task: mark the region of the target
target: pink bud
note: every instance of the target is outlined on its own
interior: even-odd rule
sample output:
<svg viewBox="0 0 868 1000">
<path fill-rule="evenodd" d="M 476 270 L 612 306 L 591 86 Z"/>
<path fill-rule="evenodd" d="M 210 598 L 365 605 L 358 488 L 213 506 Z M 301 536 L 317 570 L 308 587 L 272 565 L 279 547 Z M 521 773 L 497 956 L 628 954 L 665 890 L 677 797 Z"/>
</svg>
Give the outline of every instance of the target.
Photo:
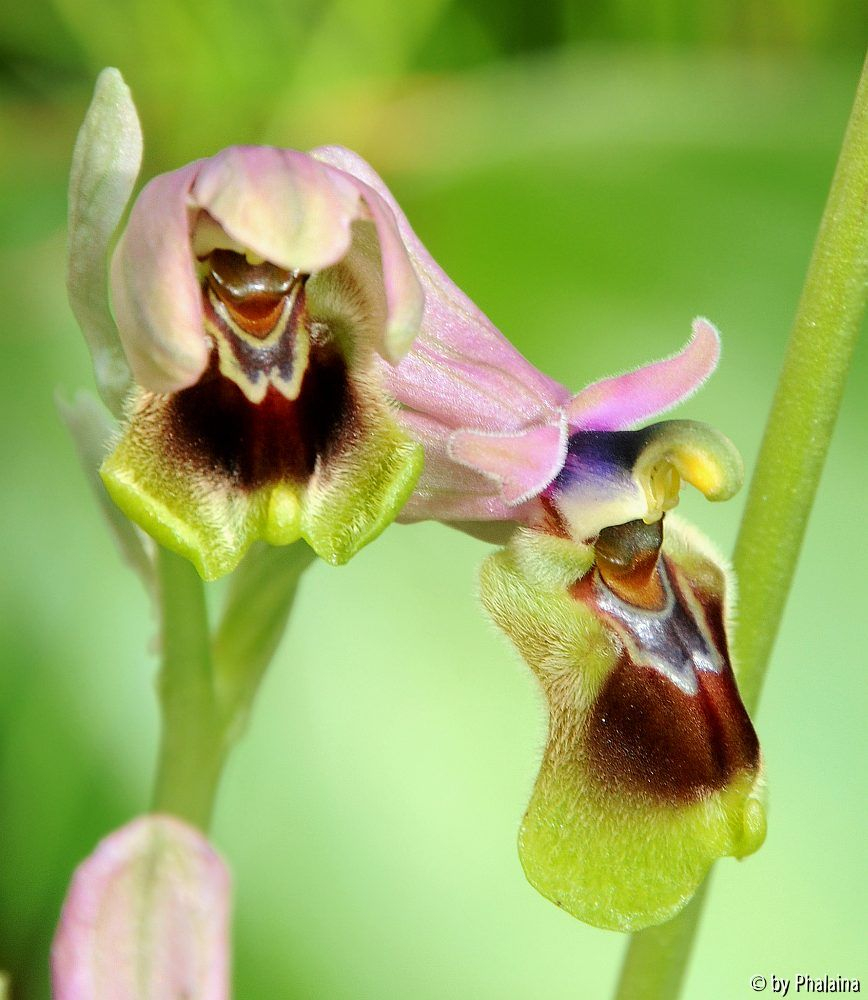
<svg viewBox="0 0 868 1000">
<path fill-rule="evenodd" d="M 222 860 L 201 833 L 177 819 L 159 814 L 140 817 L 106 837 L 75 872 L 52 948 L 53 1000 L 225 1000 L 229 995 L 229 950 L 230 876 Z"/>
</svg>

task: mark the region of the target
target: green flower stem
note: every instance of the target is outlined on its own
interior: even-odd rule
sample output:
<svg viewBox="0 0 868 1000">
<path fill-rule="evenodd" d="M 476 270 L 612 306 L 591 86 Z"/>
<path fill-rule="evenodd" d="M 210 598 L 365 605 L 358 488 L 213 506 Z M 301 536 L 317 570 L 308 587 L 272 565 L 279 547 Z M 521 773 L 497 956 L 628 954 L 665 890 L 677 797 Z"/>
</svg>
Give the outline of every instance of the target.
<svg viewBox="0 0 868 1000">
<path fill-rule="evenodd" d="M 248 555 L 233 576 L 223 617 L 212 639 L 210 634 L 203 583 L 190 562 L 161 548 L 158 553 L 158 592 L 162 623 L 162 660 L 159 687 L 163 726 L 153 804 L 156 811 L 172 813 L 205 830 L 209 827 L 223 766 L 232 747 L 243 732 L 259 685 L 287 624 L 301 574 L 315 557 L 304 543 L 284 548 L 259 547 Z"/>
<path fill-rule="evenodd" d="M 161 618 L 162 664 L 157 684 L 162 714 L 162 733 L 153 803 L 155 811 L 172 813 L 207 831 L 225 754 L 224 742 L 214 690 L 211 648 L 204 586 L 195 569 L 187 560 L 160 547 L 157 556 L 158 598 Z"/>
<path fill-rule="evenodd" d="M 625 955 L 618 987 L 617 1000 L 659 1000 L 678 997 L 709 882 L 707 877 L 690 902 L 680 914 L 668 922 L 633 935 Z"/>
<path fill-rule="evenodd" d="M 740 589 L 740 615 L 734 646 L 742 695 L 750 712 L 756 709 L 837 415 L 855 343 L 864 318 L 868 288 L 868 226 L 865 219 L 868 200 L 868 62 L 863 71 L 799 306 L 762 444 L 734 554 L 734 562 Z M 674 1000 L 679 994 L 706 893 L 707 881 L 690 905 L 671 922 L 634 935 L 627 950 L 615 1000 Z"/>
<path fill-rule="evenodd" d="M 756 708 L 841 402 L 848 370 L 865 313 L 868 287 L 868 65 L 866 61 L 810 265 L 758 459 L 734 553 L 734 563 L 740 590 L 740 613 L 734 648 L 742 694 L 749 712 Z"/>
<path fill-rule="evenodd" d="M 285 547 L 273 547 L 262 542 L 260 547 L 245 558 L 231 577 L 230 589 L 223 616 L 216 630 L 212 645 L 216 694 L 232 739 L 237 739 L 244 730 L 251 705 L 265 671 L 272 659 L 287 625 L 301 575 L 317 557 L 308 544 L 298 543 Z"/>
</svg>

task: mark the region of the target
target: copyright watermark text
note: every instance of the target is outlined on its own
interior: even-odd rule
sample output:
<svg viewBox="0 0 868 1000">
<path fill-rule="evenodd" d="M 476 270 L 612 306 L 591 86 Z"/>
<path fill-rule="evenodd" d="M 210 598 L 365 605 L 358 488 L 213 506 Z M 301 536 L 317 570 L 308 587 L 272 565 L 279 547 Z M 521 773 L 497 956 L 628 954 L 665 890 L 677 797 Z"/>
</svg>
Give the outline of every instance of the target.
<svg viewBox="0 0 868 1000">
<path fill-rule="evenodd" d="M 800 974 L 787 978 L 773 974 L 769 976 L 757 975 L 750 980 L 751 989 L 755 992 L 767 991 L 785 998 L 790 994 L 827 993 L 861 993 L 861 983 L 859 979 L 852 979 L 841 976 L 829 976 L 813 977 L 806 974 Z"/>
</svg>

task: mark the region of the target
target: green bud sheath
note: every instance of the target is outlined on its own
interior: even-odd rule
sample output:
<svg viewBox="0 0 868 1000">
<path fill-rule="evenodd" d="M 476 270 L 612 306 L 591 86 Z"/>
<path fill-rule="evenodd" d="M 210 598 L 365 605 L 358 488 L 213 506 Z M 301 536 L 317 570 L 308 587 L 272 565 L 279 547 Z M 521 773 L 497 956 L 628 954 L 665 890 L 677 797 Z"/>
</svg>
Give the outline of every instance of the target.
<svg viewBox="0 0 868 1000">
<path fill-rule="evenodd" d="M 603 531 L 594 546 L 532 532 L 520 532 L 508 548 L 489 558 L 483 567 L 481 592 L 485 608 L 516 646 L 539 679 L 549 705 L 549 734 L 541 768 L 519 835 L 519 853 L 527 878 L 543 895 L 578 918 L 602 928 L 632 931 L 669 919 L 689 901 L 713 861 L 729 854 L 740 858 L 758 849 L 765 836 L 761 757 L 754 730 L 739 697 L 726 645 L 727 573 L 703 536 L 669 515 L 664 526 L 639 521 Z"/>
</svg>

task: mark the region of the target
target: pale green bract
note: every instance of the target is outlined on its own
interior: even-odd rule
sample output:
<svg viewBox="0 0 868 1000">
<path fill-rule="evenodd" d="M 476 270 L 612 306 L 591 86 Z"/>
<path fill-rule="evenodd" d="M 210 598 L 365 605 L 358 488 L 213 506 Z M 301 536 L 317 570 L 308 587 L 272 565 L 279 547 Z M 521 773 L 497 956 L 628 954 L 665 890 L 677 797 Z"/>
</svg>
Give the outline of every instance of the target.
<svg viewBox="0 0 868 1000">
<path fill-rule="evenodd" d="M 90 348 L 99 392 L 111 411 L 118 417 L 131 384 L 130 372 L 108 301 L 108 255 L 112 240 L 133 190 L 140 167 L 142 155 L 142 133 L 129 90 L 118 70 L 108 67 L 99 74 L 93 98 L 74 148 L 69 187 L 67 282 L 70 304 Z"/>
</svg>

